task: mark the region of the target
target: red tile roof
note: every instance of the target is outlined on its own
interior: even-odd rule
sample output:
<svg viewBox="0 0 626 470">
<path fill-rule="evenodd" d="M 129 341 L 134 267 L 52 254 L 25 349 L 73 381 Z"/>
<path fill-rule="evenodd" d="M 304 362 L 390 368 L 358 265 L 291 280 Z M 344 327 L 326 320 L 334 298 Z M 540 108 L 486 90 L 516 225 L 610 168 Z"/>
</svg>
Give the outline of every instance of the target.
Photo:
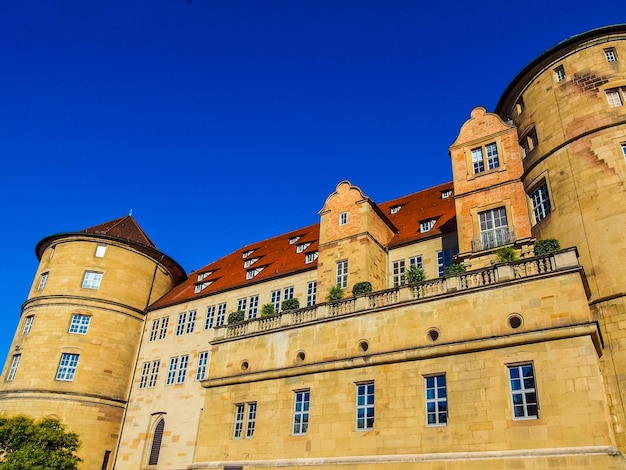
<svg viewBox="0 0 626 470">
<path fill-rule="evenodd" d="M 318 248 L 319 232 L 319 224 L 313 225 L 248 245 L 190 274 L 186 282 L 179 285 L 152 305 L 151 309 L 179 303 L 192 299 L 243 286 L 317 268 L 317 260 L 309 264 L 305 262 L 306 254 L 316 252 Z M 381 211 L 398 230 L 388 246 L 393 247 L 424 239 L 456 231 L 454 197 L 442 198 L 442 192 L 453 190 L 452 182 L 443 184 L 390 201 L 378 205 Z M 436 223 L 428 233 L 420 233 L 420 222 L 436 218 Z M 246 279 L 246 271 L 257 268 L 263 269 L 251 279 Z M 297 254 L 297 246 L 304 243 L 312 243 L 303 251 Z M 244 263 L 255 258 L 260 258 L 248 267 L 244 269 Z M 391 207 L 402 206 L 395 214 L 391 214 Z M 290 239 L 300 237 L 295 243 L 290 244 Z M 246 252 L 251 252 L 246 258 L 242 257 Z M 208 284 L 199 291 L 202 283 Z M 201 279 L 206 272 L 211 274 Z"/>
<path fill-rule="evenodd" d="M 156 249 L 156 246 L 139 226 L 133 217 L 129 215 L 80 231 L 79 233 L 88 233 L 105 235 L 130 241 Z"/>
</svg>

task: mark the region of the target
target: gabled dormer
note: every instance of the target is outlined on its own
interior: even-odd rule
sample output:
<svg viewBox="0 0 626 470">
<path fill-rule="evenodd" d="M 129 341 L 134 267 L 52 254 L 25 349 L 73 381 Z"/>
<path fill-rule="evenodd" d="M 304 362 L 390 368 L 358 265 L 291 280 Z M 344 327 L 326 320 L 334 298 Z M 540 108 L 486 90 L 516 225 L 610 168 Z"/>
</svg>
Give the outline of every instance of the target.
<svg viewBox="0 0 626 470">
<path fill-rule="evenodd" d="M 397 230 L 387 217 L 373 201 L 362 193 L 361 189 L 353 185 L 348 181 L 341 181 L 334 192 L 329 196 L 320 212 L 320 230 L 318 260 L 318 290 L 324 297 L 331 286 L 340 285 L 349 296 L 354 283 L 362 281 L 371 281 L 374 290 L 384 289 L 386 285 L 386 261 L 385 248 Z"/>
<path fill-rule="evenodd" d="M 485 108 L 477 107 L 472 111 L 470 119 L 464 123 L 456 140 L 450 148 L 454 181 L 454 193 L 459 242 L 460 258 L 486 259 L 496 249 L 501 246 L 511 245 L 519 247 L 525 244 L 531 237 L 530 222 L 526 197 L 521 179 L 523 172 L 521 153 L 517 130 L 514 125 L 503 122 L 498 115 L 486 112 Z"/>
</svg>

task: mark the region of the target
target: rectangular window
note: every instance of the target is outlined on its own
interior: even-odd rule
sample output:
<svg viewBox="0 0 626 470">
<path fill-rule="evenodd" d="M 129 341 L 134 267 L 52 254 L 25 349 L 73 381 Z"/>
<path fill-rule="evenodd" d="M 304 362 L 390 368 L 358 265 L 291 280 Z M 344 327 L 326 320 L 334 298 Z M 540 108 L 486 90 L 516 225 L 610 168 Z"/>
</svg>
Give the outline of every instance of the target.
<svg viewBox="0 0 626 470">
<path fill-rule="evenodd" d="M 293 298 L 294 296 L 294 287 L 292 286 L 284 289 L 283 294 L 284 292 L 283 299 L 283 300 L 287 300 Z"/>
<path fill-rule="evenodd" d="M 519 100 L 516 102 L 515 109 L 518 115 L 522 114 L 525 109 L 525 104 L 523 99 L 524 98 L 520 96 Z"/>
<path fill-rule="evenodd" d="M 427 426 L 443 426 L 447 424 L 448 417 L 447 400 L 446 379 L 445 375 L 436 375 L 434 376 L 425 377 L 426 413 L 426 422 Z"/>
<path fill-rule="evenodd" d="M 208 329 L 213 328 L 215 316 L 215 307 L 214 305 L 207 307 L 207 315 L 205 323 L 205 330 Z"/>
<path fill-rule="evenodd" d="M 499 167 L 499 159 L 497 147 L 495 143 L 492 143 L 485 146 L 487 157 L 488 169 L 494 169 Z"/>
<path fill-rule="evenodd" d="M 348 284 L 348 260 L 343 260 L 336 263 L 336 285 L 343 289 L 347 288 Z"/>
<path fill-rule="evenodd" d="M 308 264 L 309 264 L 315 261 L 318 257 L 318 252 L 316 251 L 308 253 L 305 256 L 305 263 Z"/>
<path fill-rule="evenodd" d="M 423 264 L 422 257 L 420 254 L 420 256 L 410 257 L 409 260 L 409 267 L 413 267 L 414 266 L 419 268 L 423 268 Z"/>
<path fill-rule="evenodd" d="M 151 363 L 149 362 L 144 362 L 142 366 L 142 370 L 139 383 L 139 389 L 144 389 L 146 386 L 148 381 L 150 370 Z"/>
<path fill-rule="evenodd" d="M 622 143 L 621 146 L 622 151 L 625 161 L 626 159 L 626 143 Z"/>
<path fill-rule="evenodd" d="M 471 150 L 472 158 L 472 165 L 474 174 L 484 173 L 485 169 L 492 170 L 499 167 L 499 157 L 496 143 L 491 143 L 482 147 L 476 148 Z"/>
<path fill-rule="evenodd" d="M 104 273 L 91 271 L 86 271 L 82 283 L 82 288 L 93 289 L 99 289 L 103 274 Z"/>
<path fill-rule="evenodd" d="M 311 244 L 311 242 L 306 242 L 308 243 L 304 243 L 297 245 L 296 249 L 296 253 L 301 253 L 305 251 Z"/>
<path fill-rule="evenodd" d="M 615 48 L 606 48 L 608 49 L 604 49 L 605 56 L 607 61 L 610 62 L 615 62 L 617 61 L 617 57 L 616 53 Z"/>
<path fill-rule="evenodd" d="M 13 355 L 10 368 L 7 375 L 6 380 L 8 382 L 13 380 L 15 376 L 21 357 L 21 354 L 15 354 L 17 355 Z"/>
<path fill-rule="evenodd" d="M 249 298 L 248 319 L 252 319 L 257 317 L 258 311 L 259 295 L 254 295 L 256 296 L 252 296 Z"/>
<path fill-rule="evenodd" d="M 248 413 L 246 431 L 246 438 L 252 438 L 254 433 L 255 427 L 256 417 L 257 403 L 248 403 Z"/>
<path fill-rule="evenodd" d="M 436 219 L 428 219 L 430 220 L 421 221 L 420 224 L 420 233 L 425 233 L 430 231 L 434 226 L 436 222 Z"/>
<path fill-rule="evenodd" d="M 446 267 L 451 265 L 452 262 L 452 258 L 450 250 L 442 250 L 437 253 L 438 271 L 438 276 L 440 277 L 444 276 Z"/>
<path fill-rule="evenodd" d="M 60 361 L 56 376 L 56 380 L 67 381 L 73 381 L 77 367 L 77 365 L 79 358 L 78 354 L 63 353 Z"/>
<path fill-rule="evenodd" d="M 566 77 L 564 69 L 565 68 L 561 65 L 554 69 L 555 77 L 556 81 L 559 82 L 564 81 Z"/>
<path fill-rule="evenodd" d="M 522 364 L 524 365 L 508 366 L 510 383 L 513 414 L 513 419 L 517 420 L 530 419 L 538 419 L 538 404 L 533 364 Z"/>
<path fill-rule="evenodd" d="M 405 274 L 406 270 L 405 267 L 405 263 L 404 259 L 399 261 L 393 262 L 393 287 L 397 287 L 405 284 Z"/>
<path fill-rule="evenodd" d="M 397 206 L 392 206 L 390 209 L 390 214 L 395 214 L 399 212 L 402 206 L 400 205 L 395 205 Z"/>
<path fill-rule="evenodd" d="M 441 191 L 441 198 L 444 199 L 451 197 L 453 192 L 452 190 L 443 190 L 445 191 Z"/>
<path fill-rule="evenodd" d="M 86 334 L 90 323 L 91 316 L 79 314 L 72 314 L 71 321 L 68 332 L 78 334 Z"/>
<path fill-rule="evenodd" d="M 189 312 L 187 322 L 186 330 L 186 334 L 192 334 L 195 329 L 195 323 L 197 314 L 196 310 L 193 310 Z"/>
<path fill-rule="evenodd" d="M 30 332 L 34 319 L 34 315 L 30 315 L 25 318 L 24 327 L 23 325 L 22 335 L 26 335 Z"/>
<path fill-rule="evenodd" d="M 186 312 L 184 312 L 179 314 L 177 326 L 176 331 L 176 336 L 182 335 L 183 334 L 185 330 L 186 316 Z"/>
<path fill-rule="evenodd" d="M 48 273 L 47 272 L 40 274 L 40 278 L 37 290 L 40 291 L 45 287 L 47 281 L 48 275 Z"/>
<path fill-rule="evenodd" d="M 275 291 L 271 291 L 271 302 L 274 306 L 274 309 L 275 313 L 279 313 L 280 309 L 280 297 L 281 291 L 279 290 L 273 290 Z"/>
<path fill-rule="evenodd" d="M 176 373 L 178 366 L 178 357 L 174 357 L 170 359 L 170 360 L 167 379 L 165 384 L 169 385 L 174 383 L 176 378 Z"/>
<path fill-rule="evenodd" d="M 314 306 L 316 303 L 316 299 L 317 283 L 316 281 L 312 281 L 308 283 L 307 288 L 307 307 Z"/>
<path fill-rule="evenodd" d="M 549 214 L 551 213 L 551 206 L 546 182 L 544 181 L 537 189 L 531 192 L 530 196 L 534 217 L 536 223 L 545 218 Z"/>
<path fill-rule="evenodd" d="M 223 303 L 218 305 L 218 308 L 216 322 L 216 326 L 220 326 L 224 325 L 226 316 L 226 310 L 227 304 Z"/>
<path fill-rule="evenodd" d="M 154 319 L 152 321 L 149 339 L 150 342 L 157 340 L 158 334 L 160 319 Z"/>
<path fill-rule="evenodd" d="M 150 379 L 148 383 L 148 387 L 151 388 L 155 387 L 155 386 L 157 382 L 158 374 L 160 367 L 160 362 L 161 361 L 157 360 L 152 362 L 152 366 L 150 375 Z"/>
<path fill-rule="evenodd" d="M 200 353 L 198 363 L 198 367 L 196 375 L 196 380 L 201 381 L 199 380 L 204 380 L 206 377 L 207 366 L 208 356 L 208 351 L 204 351 Z"/>
<path fill-rule="evenodd" d="M 247 303 L 247 299 L 245 298 L 241 299 L 238 299 L 238 305 L 237 310 L 240 311 L 245 312 Z"/>
<path fill-rule="evenodd" d="M 176 380 L 176 383 L 184 383 L 186 377 L 186 373 L 187 369 L 189 356 L 188 355 L 184 355 L 180 357 L 179 366 L 178 372 Z"/>
<path fill-rule="evenodd" d="M 356 430 L 369 430 L 373 429 L 374 423 L 374 382 L 369 382 L 367 383 L 357 384 L 356 411 Z"/>
<path fill-rule="evenodd" d="M 161 319 L 161 323 L 159 335 L 159 339 L 163 339 L 166 337 L 168 325 L 169 323 L 169 317 L 165 317 Z"/>
<path fill-rule="evenodd" d="M 610 107 L 619 107 L 623 105 L 626 99 L 626 87 L 613 88 L 615 89 L 606 90 L 606 94 L 608 103 Z"/>
<path fill-rule="evenodd" d="M 520 146 L 524 149 L 526 156 L 530 153 L 537 147 L 538 143 L 538 139 L 536 129 L 532 128 L 520 141 Z"/>
<path fill-rule="evenodd" d="M 479 213 L 480 236 L 481 240 L 481 248 L 484 250 L 507 244 L 511 242 L 506 212 L 504 207 L 498 208 Z"/>
<path fill-rule="evenodd" d="M 339 216 L 339 226 L 346 225 L 348 221 L 348 213 L 346 212 L 342 212 Z"/>
<path fill-rule="evenodd" d="M 485 168 L 483 155 L 482 148 L 477 148 L 472 150 L 471 149 L 473 170 L 474 174 L 477 174 L 485 171 Z"/>
<path fill-rule="evenodd" d="M 236 404 L 235 417 L 233 436 L 234 439 L 240 439 L 242 434 L 243 429 L 245 405 L 243 404 Z"/>
<path fill-rule="evenodd" d="M 102 258 L 105 256 L 106 249 L 106 245 L 98 244 L 96 248 L 95 257 Z"/>
<path fill-rule="evenodd" d="M 309 416 L 310 390 L 295 391 L 294 411 L 293 428 L 293 435 L 302 435 L 306 434 L 308 428 Z"/>
</svg>

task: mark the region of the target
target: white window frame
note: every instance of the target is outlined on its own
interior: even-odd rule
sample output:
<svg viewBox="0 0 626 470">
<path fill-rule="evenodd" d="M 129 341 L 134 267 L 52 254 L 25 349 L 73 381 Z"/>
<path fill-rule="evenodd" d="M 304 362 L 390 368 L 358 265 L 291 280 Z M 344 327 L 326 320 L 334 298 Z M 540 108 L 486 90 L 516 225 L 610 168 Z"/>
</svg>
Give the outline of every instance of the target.
<svg viewBox="0 0 626 470">
<path fill-rule="evenodd" d="M 339 214 L 339 225 L 342 226 L 347 224 L 348 222 L 348 212 L 343 212 Z"/>
<path fill-rule="evenodd" d="M 148 381 L 150 370 L 151 363 L 149 362 L 144 362 L 142 366 L 142 369 L 138 389 L 142 389 L 146 388 Z"/>
<path fill-rule="evenodd" d="M 430 220 L 421 221 L 420 224 L 420 233 L 426 233 L 432 230 L 436 222 L 436 219 L 428 219 Z"/>
<path fill-rule="evenodd" d="M 471 150 L 473 175 L 479 174 L 499 168 L 500 166 L 499 150 L 496 142 L 491 142 Z"/>
<path fill-rule="evenodd" d="M 257 402 L 249 402 L 248 405 L 248 411 L 246 429 L 246 439 L 252 438 L 254 433 L 256 421 L 257 409 Z"/>
<path fill-rule="evenodd" d="M 538 396 L 536 388 L 536 381 L 533 362 L 520 364 L 508 365 L 509 384 L 511 393 L 512 414 L 513 420 L 523 420 L 538 419 L 539 415 L 539 407 Z"/>
<path fill-rule="evenodd" d="M 7 382 L 13 381 L 15 377 L 19 364 L 21 358 L 21 354 L 16 354 L 12 356 L 12 358 L 11 365 L 8 372 L 7 376 L 5 380 Z"/>
<path fill-rule="evenodd" d="M 85 335 L 87 332 L 90 324 L 91 316 L 87 315 L 74 313 L 71 318 L 70 324 L 68 329 L 68 333 Z"/>
<path fill-rule="evenodd" d="M 294 392 L 294 403 L 293 424 L 292 429 L 293 435 L 306 435 L 308 429 L 310 401 L 310 389 L 306 389 L 304 390 L 298 390 Z"/>
<path fill-rule="evenodd" d="M 289 286 L 291 287 L 284 288 L 283 293 L 283 300 L 285 300 L 292 299 L 294 296 L 294 286 Z"/>
<path fill-rule="evenodd" d="M 252 438 L 254 433 L 256 420 L 257 404 L 256 402 L 250 402 L 248 403 L 239 403 L 235 405 L 235 415 L 233 435 L 233 439 L 240 439 L 244 434 L 244 424 L 245 426 L 245 438 L 247 439 Z M 246 415 L 245 411 L 246 405 L 248 410 Z"/>
<path fill-rule="evenodd" d="M 195 328 L 195 324 L 197 315 L 197 311 L 196 310 L 192 310 L 188 312 L 187 324 L 185 332 L 186 334 L 190 334 L 194 332 Z"/>
<path fill-rule="evenodd" d="M 208 358 L 208 351 L 203 351 L 199 353 L 198 363 L 198 367 L 196 375 L 196 380 L 199 381 L 204 380 L 206 377 Z"/>
<path fill-rule="evenodd" d="M 178 319 L 177 326 L 175 334 L 176 336 L 180 336 L 184 334 L 186 321 L 187 313 L 183 312 L 179 314 Z"/>
<path fill-rule="evenodd" d="M 390 208 L 390 214 L 395 214 L 399 212 L 401 210 L 402 206 L 403 205 L 395 205 Z"/>
<path fill-rule="evenodd" d="M 218 306 L 216 320 L 216 326 L 223 326 L 225 322 L 226 318 L 226 309 L 227 305 L 226 303 L 225 303 L 218 304 Z"/>
<path fill-rule="evenodd" d="M 608 48 L 604 49 L 605 59 L 606 57 L 607 62 L 611 63 L 613 62 L 617 62 L 617 57 L 615 48 L 611 47 L 612 48 Z"/>
<path fill-rule="evenodd" d="M 445 374 L 424 376 L 426 415 L 426 426 L 431 427 L 442 426 L 446 426 L 448 422 L 448 412 L 447 389 L 446 378 Z"/>
<path fill-rule="evenodd" d="M 619 107 L 623 106 L 624 102 L 626 102 L 626 87 L 616 87 L 618 88 L 607 89 L 605 92 L 609 106 L 613 108 L 615 107 Z"/>
<path fill-rule="evenodd" d="M 356 431 L 363 431 L 372 430 L 374 426 L 375 412 L 375 394 L 374 383 L 372 380 L 371 382 L 356 383 Z"/>
<path fill-rule="evenodd" d="M 73 381 L 75 376 L 79 359 L 79 354 L 67 353 L 62 353 L 55 379 L 61 381 Z"/>
<path fill-rule="evenodd" d="M 25 317 L 24 325 L 22 331 L 22 335 L 26 335 L 30 333 L 34 319 L 34 314 L 32 314 Z"/>
<path fill-rule="evenodd" d="M 233 439 L 240 439 L 242 435 L 243 431 L 244 422 L 245 404 L 241 403 L 235 405 L 235 414 L 233 434 Z"/>
<path fill-rule="evenodd" d="M 258 295 L 254 295 L 249 298 L 248 309 L 248 319 L 252 319 L 256 318 L 258 313 L 259 297 Z"/>
<path fill-rule="evenodd" d="M 308 253 L 305 256 L 305 263 L 308 264 L 312 263 L 316 260 L 318 259 L 318 252 L 316 251 Z"/>
<path fill-rule="evenodd" d="M 150 374 L 149 382 L 148 383 L 148 387 L 151 388 L 155 387 L 158 378 L 158 374 L 160 367 L 160 360 L 156 360 L 152 362 L 152 366 Z"/>
<path fill-rule="evenodd" d="M 530 200 L 531 202 L 534 219 L 535 224 L 547 217 L 552 211 L 552 210 L 547 183 L 544 179 L 529 195 Z"/>
<path fill-rule="evenodd" d="M 423 259 L 422 255 L 417 255 L 419 256 L 410 257 L 409 260 L 409 268 L 415 266 L 421 269 L 423 268 Z"/>
<path fill-rule="evenodd" d="M 307 286 L 307 307 L 314 306 L 316 303 L 317 286 L 317 282 L 315 281 L 310 281 Z"/>
<path fill-rule="evenodd" d="M 296 243 L 301 237 L 302 236 L 294 236 L 289 239 L 289 244 L 292 245 Z"/>
<path fill-rule="evenodd" d="M 238 299 L 238 303 L 237 310 L 240 311 L 244 312 L 246 311 L 247 303 L 247 298 L 240 298 L 242 299 Z"/>
<path fill-rule="evenodd" d="M 103 275 L 103 272 L 91 271 L 85 271 L 83 279 L 81 286 L 83 288 L 96 290 L 100 287 Z"/>
<path fill-rule="evenodd" d="M 207 314 L 205 324 L 205 330 L 212 328 L 213 328 L 215 317 L 216 306 L 215 305 L 211 305 L 207 307 Z"/>
<path fill-rule="evenodd" d="M 451 189 L 449 189 L 441 191 L 441 198 L 444 199 L 451 197 L 453 192 Z"/>
<path fill-rule="evenodd" d="M 554 69 L 555 78 L 556 82 L 561 82 L 565 80 L 566 76 L 565 71 L 563 65 L 560 65 Z"/>
<path fill-rule="evenodd" d="M 107 246 L 103 244 L 98 244 L 95 251 L 95 257 L 99 258 L 103 258 L 104 257 L 106 252 Z"/>
<path fill-rule="evenodd" d="M 271 291 L 271 301 L 270 301 L 274 306 L 275 313 L 279 313 L 280 309 L 281 301 L 281 290 L 280 289 Z"/>
<path fill-rule="evenodd" d="M 393 287 L 398 287 L 405 284 L 406 280 L 406 264 L 404 259 L 401 260 L 393 261 L 392 265 Z"/>
<path fill-rule="evenodd" d="M 41 273 L 39 281 L 37 290 L 39 291 L 43 290 L 47 282 L 47 281 L 49 274 L 48 272 L 45 272 Z"/>
<path fill-rule="evenodd" d="M 438 274 L 439 278 L 440 277 L 444 276 L 446 267 L 452 265 L 452 254 L 451 250 L 442 250 L 437 252 Z"/>
<path fill-rule="evenodd" d="M 165 338 L 166 337 L 169 321 L 169 317 L 164 317 L 162 318 L 161 319 L 161 324 L 159 332 L 159 336 L 158 339 L 160 340 Z"/>
<path fill-rule="evenodd" d="M 483 250 L 495 248 L 499 246 L 505 245 L 511 242 L 510 230 L 508 223 L 508 217 L 505 206 L 501 206 L 478 213 L 480 234 L 481 248 Z"/>
<path fill-rule="evenodd" d="M 345 290 L 348 286 L 348 260 L 341 260 L 336 263 L 336 285 Z"/>
<path fill-rule="evenodd" d="M 177 384 L 184 383 L 186 376 L 187 369 L 189 360 L 189 356 L 187 355 L 182 355 L 180 357 L 177 376 L 176 378 L 176 382 Z"/>
</svg>

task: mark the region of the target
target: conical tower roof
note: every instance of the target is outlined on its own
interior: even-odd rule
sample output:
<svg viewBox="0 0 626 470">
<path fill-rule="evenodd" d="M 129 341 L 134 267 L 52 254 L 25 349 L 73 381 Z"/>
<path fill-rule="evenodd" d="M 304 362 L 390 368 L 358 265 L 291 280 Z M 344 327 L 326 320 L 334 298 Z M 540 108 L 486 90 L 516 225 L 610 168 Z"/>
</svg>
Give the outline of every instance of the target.
<svg viewBox="0 0 626 470">
<path fill-rule="evenodd" d="M 141 228 L 132 216 L 128 215 L 108 222 L 103 223 L 93 227 L 80 231 L 82 233 L 87 233 L 105 235 L 130 241 L 156 249 L 156 246 Z"/>
</svg>

